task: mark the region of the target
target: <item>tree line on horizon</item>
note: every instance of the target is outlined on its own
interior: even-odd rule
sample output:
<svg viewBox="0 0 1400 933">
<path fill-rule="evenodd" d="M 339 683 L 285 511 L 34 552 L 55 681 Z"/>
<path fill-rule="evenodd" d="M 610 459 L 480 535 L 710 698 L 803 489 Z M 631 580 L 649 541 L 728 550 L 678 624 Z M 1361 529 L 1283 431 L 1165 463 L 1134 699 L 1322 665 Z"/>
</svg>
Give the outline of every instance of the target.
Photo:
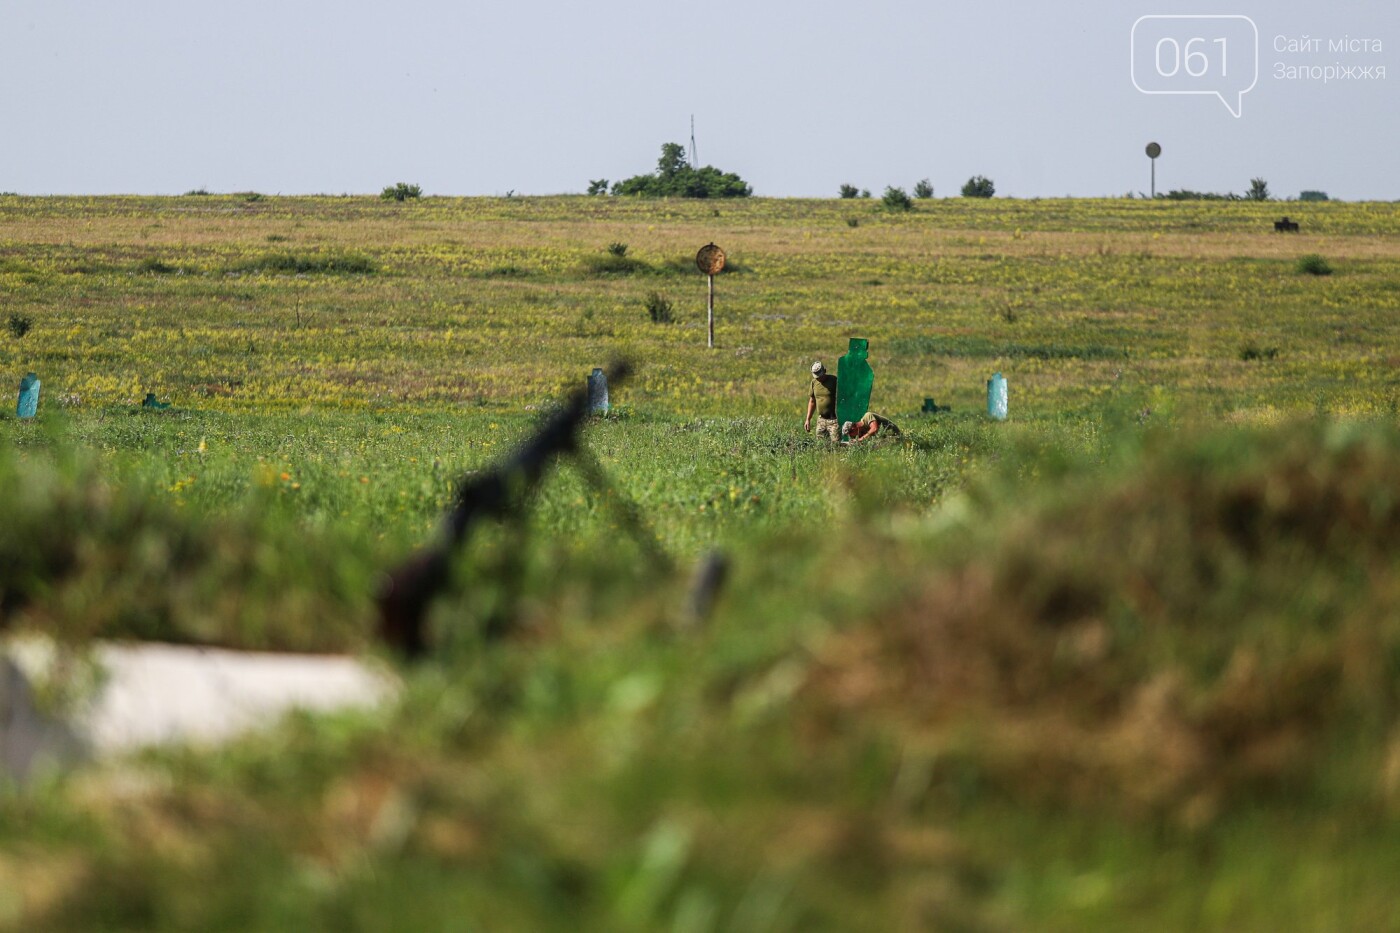
<svg viewBox="0 0 1400 933">
<path fill-rule="evenodd" d="M 589 195 L 605 194 L 650 197 L 724 198 L 749 197 L 753 188 L 735 173 L 726 173 L 713 166 L 693 167 L 687 159 L 685 147 L 677 143 L 669 142 L 662 145 L 656 171 L 649 174 L 640 174 L 611 184 L 604 178 L 591 180 L 587 190 Z"/>
</svg>

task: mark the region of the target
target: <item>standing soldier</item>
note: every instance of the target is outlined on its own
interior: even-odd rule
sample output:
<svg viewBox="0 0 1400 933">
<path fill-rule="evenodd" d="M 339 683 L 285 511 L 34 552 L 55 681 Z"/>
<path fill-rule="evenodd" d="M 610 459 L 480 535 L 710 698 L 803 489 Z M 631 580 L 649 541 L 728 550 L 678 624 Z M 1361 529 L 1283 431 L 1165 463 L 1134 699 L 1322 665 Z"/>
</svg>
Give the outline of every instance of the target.
<svg viewBox="0 0 1400 933">
<path fill-rule="evenodd" d="M 808 406 L 803 431 L 810 431 L 813 414 L 817 414 L 817 424 L 816 433 L 818 437 L 825 437 L 833 444 L 838 442 L 840 438 L 836 416 L 837 377 L 827 373 L 822 363 L 818 361 L 811 366 L 812 379 Z"/>
</svg>

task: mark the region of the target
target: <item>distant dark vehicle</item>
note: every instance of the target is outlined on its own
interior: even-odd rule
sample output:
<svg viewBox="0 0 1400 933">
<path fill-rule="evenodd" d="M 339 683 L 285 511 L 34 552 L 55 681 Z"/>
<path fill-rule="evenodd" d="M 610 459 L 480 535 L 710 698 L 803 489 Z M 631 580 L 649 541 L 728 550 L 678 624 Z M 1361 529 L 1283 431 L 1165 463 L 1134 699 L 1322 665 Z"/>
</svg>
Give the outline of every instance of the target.
<svg viewBox="0 0 1400 933">
<path fill-rule="evenodd" d="M 1289 220 L 1289 218 L 1285 217 L 1274 223 L 1274 228 L 1276 232 L 1299 232 L 1299 226 L 1298 222 Z"/>
</svg>

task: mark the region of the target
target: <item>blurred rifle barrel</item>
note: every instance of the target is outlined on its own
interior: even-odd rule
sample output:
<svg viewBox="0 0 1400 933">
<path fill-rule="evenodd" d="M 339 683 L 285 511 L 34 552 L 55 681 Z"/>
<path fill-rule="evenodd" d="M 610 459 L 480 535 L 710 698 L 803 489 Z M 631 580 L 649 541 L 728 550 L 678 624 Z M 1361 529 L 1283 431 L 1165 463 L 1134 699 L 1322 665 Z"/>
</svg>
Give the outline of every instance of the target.
<svg viewBox="0 0 1400 933">
<path fill-rule="evenodd" d="M 484 475 L 463 477 L 444 520 L 438 541 L 413 555 L 384 578 L 376 598 L 379 612 L 378 635 L 383 642 L 410 657 L 420 657 L 428 650 L 424 628 L 426 609 L 447 583 L 453 555 L 475 523 L 484 518 L 510 514 L 518 495 L 533 486 L 556 457 L 576 452 L 579 429 L 588 414 L 588 390 L 584 387 L 569 393 L 562 407 L 547 418 L 533 436 L 519 446 L 506 461 Z M 607 369 L 608 381 L 621 384 L 631 372 L 627 362 L 616 362 Z"/>
</svg>

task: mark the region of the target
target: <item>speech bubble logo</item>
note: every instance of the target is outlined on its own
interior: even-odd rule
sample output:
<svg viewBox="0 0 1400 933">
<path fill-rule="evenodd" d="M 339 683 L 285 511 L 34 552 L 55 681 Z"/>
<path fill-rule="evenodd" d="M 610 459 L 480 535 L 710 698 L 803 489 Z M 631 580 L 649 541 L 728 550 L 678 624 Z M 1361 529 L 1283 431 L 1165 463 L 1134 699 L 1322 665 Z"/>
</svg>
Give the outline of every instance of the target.
<svg viewBox="0 0 1400 933">
<path fill-rule="evenodd" d="M 1258 75 L 1258 30 L 1252 19 L 1243 15 L 1145 15 L 1133 24 L 1130 43 L 1131 76 L 1135 88 L 1145 94 L 1213 95 L 1219 98 L 1234 117 L 1241 117 L 1243 96 L 1256 86 Z"/>
</svg>

